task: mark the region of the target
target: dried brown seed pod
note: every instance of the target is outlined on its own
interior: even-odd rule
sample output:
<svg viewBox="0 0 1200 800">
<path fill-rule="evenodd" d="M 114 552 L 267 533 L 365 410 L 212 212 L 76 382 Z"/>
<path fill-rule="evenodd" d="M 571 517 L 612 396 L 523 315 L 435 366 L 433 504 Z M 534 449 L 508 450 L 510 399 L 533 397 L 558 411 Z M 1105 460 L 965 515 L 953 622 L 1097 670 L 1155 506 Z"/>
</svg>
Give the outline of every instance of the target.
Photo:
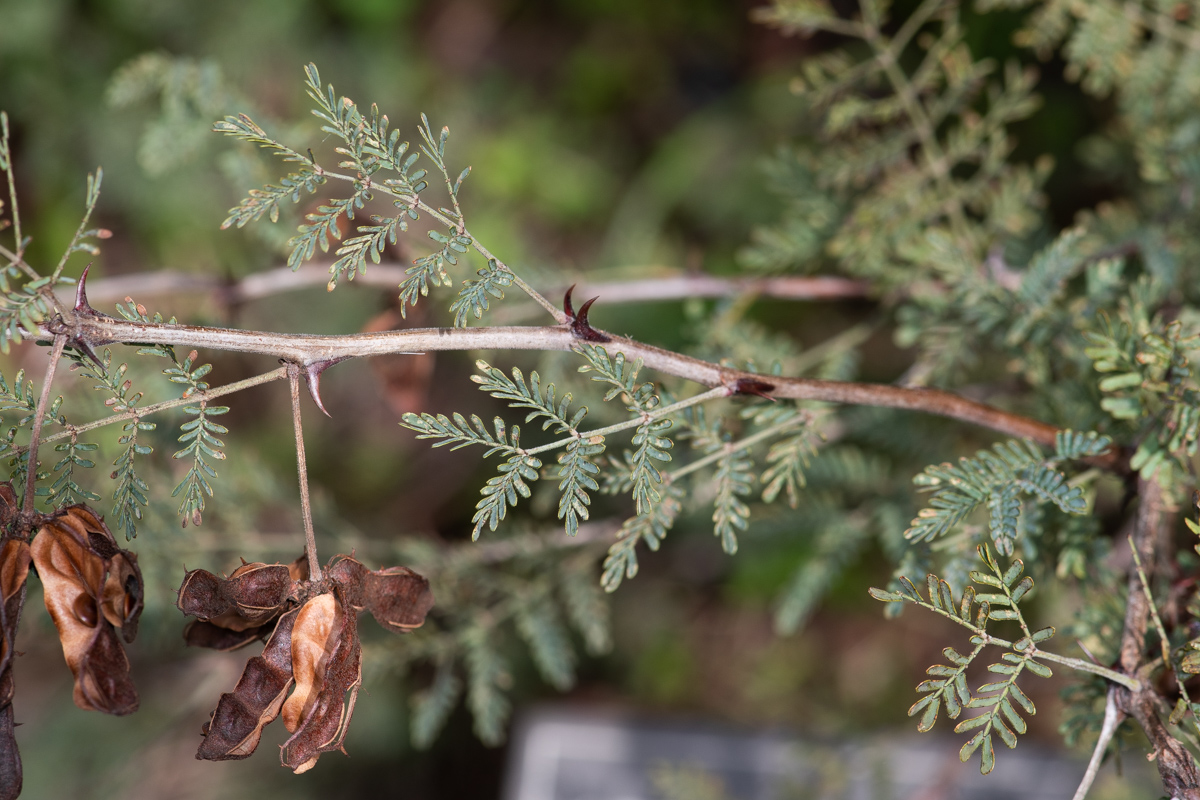
<svg viewBox="0 0 1200 800">
<path fill-rule="evenodd" d="M 12 645 L 24 600 L 27 580 L 31 562 L 30 546 L 23 539 L 9 538 L 0 540 L 0 630 L 0 675 L 8 670 L 13 652 Z M 5 697 L 0 693 L 0 704 L 4 703 Z"/>
<path fill-rule="evenodd" d="M 385 629 L 404 632 L 422 625 L 427 614 L 435 603 L 427 579 L 407 567 L 391 567 L 376 571 L 368 571 L 364 565 L 350 556 L 335 556 L 326 571 L 329 580 L 337 584 L 346 603 L 357 611 L 368 610 Z"/>
<path fill-rule="evenodd" d="M 351 556 L 340 555 L 334 557 L 326 567 L 325 574 L 327 579 L 338 586 L 341 591 L 340 596 L 343 602 L 355 610 L 360 612 L 365 606 L 365 596 L 363 591 L 368 570 L 365 566 Z"/>
<path fill-rule="evenodd" d="M 278 715 L 293 681 L 292 675 L 291 636 L 298 612 L 294 609 L 281 616 L 261 655 L 249 660 L 233 692 L 223 694 L 209 722 L 202 729 L 203 740 L 196 754 L 197 759 L 218 761 L 243 759 L 252 754 L 258 745 L 264 727 Z"/>
<path fill-rule="evenodd" d="M 364 593 L 367 609 L 385 629 L 401 632 L 406 632 L 422 625 L 429 611 L 434 606 L 434 598 L 427 579 L 407 567 L 392 567 L 367 573 L 365 578 Z"/>
<path fill-rule="evenodd" d="M 311 582 L 305 557 L 287 565 L 244 564 L 226 580 L 200 569 L 187 573 L 179 592 L 179 608 L 200 617 L 185 628 L 185 640 L 192 645 L 232 651 L 270 632 L 272 621 L 256 627 L 252 622 L 302 600 L 303 604 L 282 615 L 261 656 L 250 659 L 234 692 L 223 695 L 208 725 L 197 758 L 216 760 L 244 758 L 256 749 L 263 727 L 279 715 L 292 735 L 283 746 L 282 763 L 298 774 L 312 768 L 322 752 L 341 749 L 361 682 L 361 648 L 357 628 L 357 613 L 367 608 L 387 629 L 402 632 L 421 625 L 434 602 L 426 579 L 405 567 L 393 567 L 373 573 L 352 557 L 340 555 L 331 559 L 322 582 Z"/>
<path fill-rule="evenodd" d="M 178 593 L 177 606 L 184 614 L 204 619 L 210 619 L 224 613 L 229 605 L 223 597 L 221 590 L 222 578 L 206 570 L 199 569 L 186 572 Z"/>
<path fill-rule="evenodd" d="M 29 550 L 43 584 L 45 604 L 59 633 L 65 658 L 75 677 L 74 701 L 79 708 L 121 715 L 134 712 L 138 705 L 138 696 L 129 674 L 129 663 L 115 630 L 119 627 L 127 641 L 134 637 L 142 605 L 142 580 L 134 554 L 121 550 L 100 518 L 87 506 L 75 505 L 63 509 L 40 526 Z"/>
<path fill-rule="evenodd" d="M 289 568 L 279 564 L 244 564 L 233 572 L 223 586 L 224 592 L 236 607 L 238 614 L 244 618 L 261 623 L 279 614 L 287 600 L 293 583 Z"/>
<path fill-rule="evenodd" d="M 136 637 L 141 613 L 144 607 L 144 592 L 142 578 L 134 554 L 126 551 L 119 551 L 111 558 L 108 575 L 105 582 L 101 604 L 101 608 L 106 619 L 115 627 L 120 629 L 123 640 L 130 644 Z"/>
<path fill-rule="evenodd" d="M 282 713 L 285 725 L 293 735 L 285 742 L 281 755 L 282 763 L 298 774 L 308 771 L 315 765 L 321 753 L 340 749 L 352 717 L 361 680 L 361 650 L 354 609 L 346 606 L 335 591 L 319 595 L 309 600 L 301 610 L 292 639 L 293 671 L 296 682 L 296 689 L 284 705 Z"/>
<path fill-rule="evenodd" d="M 23 771 L 15 736 L 15 726 L 11 702 L 12 684 L 11 673 L 7 673 L 0 681 L 0 693 L 5 692 L 5 682 L 11 700 L 0 709 L 0 800 L 14 800 L 20 795 L 23 784 Z"/>
<path fill-rule="evenodd" d="M 18 501 L 11 482 L 0 483 L 0 800 L 15 800 L 21 792 L 23 781 L 23 771 L 15 736 L 15 723 L 12 703 L 15 690 L 12 671 L 15 638 L 26 595 L 27 580 L 31 561 L 30 547 L 24 539 L 8 537 L 8 530 L 17 515 Z"/>
<path fill-rule="evenodd" d="M 193 620 L 184 627 L 184 642 L 191 647 L 201 647 L 226 652 L 239 649 L 255 641 L 262 640 L 271 634 L 275 627 L 277 621 L 273 620 L 267 624 L 235 630 L 220 626 L 210 621 Z"/>
<path fill-rule="evenodd" d="M 226 580 L 202 569 L 187 571 L 179 591 L 177 606 L 185 613 L 233 630 L 242 630 L 264 624 L 281 613 L 286 603 L 294 581 L 289 566 L 255 562 L 242 564 Z"/>
<path fill-rule="evenodd" d="M 295 683 L 294 691 L 282 707 L 282 718 L 289 732 L 295 733 L 303 716 L 310 711 L 323 684 L 329 659 L 341 635 L 345 616 L 339 603 L 331 591 L 309 599 L 299 610 L 291 639 L 292 672 Z"/>
</svg>

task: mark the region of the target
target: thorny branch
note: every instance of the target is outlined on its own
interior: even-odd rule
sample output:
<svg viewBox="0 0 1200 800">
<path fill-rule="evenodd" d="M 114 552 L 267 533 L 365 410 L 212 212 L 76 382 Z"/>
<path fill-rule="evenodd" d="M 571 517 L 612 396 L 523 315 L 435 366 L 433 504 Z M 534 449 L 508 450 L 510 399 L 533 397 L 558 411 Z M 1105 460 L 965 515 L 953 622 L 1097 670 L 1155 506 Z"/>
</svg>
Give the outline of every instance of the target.
<svg viewBox="0 0 1200 800">
<path fill-rule="evenodd" d="M 875 384 L 767 376 L 725 367 L 615 335 L 599 332 L 573 317 L 563 325 L 465 328 L 426 328 L 332 336 L 278 333 L 195 326 L 131 322 L 107 317 L 85 306 L 74 313 L 67 311 L 43 324 L 37 335 L 46 340 L 62 333 L 70 341 L 94 348 L 111 344 L 159 344 L 262 354 L 312 370 L 349 358 L 432 351 L 469 350 L 521 350 L 570 351 L 581 339 L 583 329 L 597 336 L 611 354 L 623 353 L 628 360 L 641 359 L 646 367 L 710 387 L 723 387 L 783 399 L 797 399 L 913 410 L 961 420 L 1014 437 L 1025 438 L 1046 446 L 1053 446 L 1058 429 L 1052 425 L 977 402 L 944 390 Z M 1124 470 L 1122 454 L 1115 451 L 1092 460 L 1095 466 Z"/>
<path fill-rule="evenodd" d="M 1114 688 L 1117 707 L 1120 712 L 1135 719 L 1148 737 L 1165 789 L 1170 797 L 1182 800 L 1200 800 L 1200 773 L 1191 753 L 1174 737 L 1163 723 L 1157 708 L 1157 695 L 1149 681 L 1144 681 L 1142 691 L 1134 692 L 1124 687 Z M 1150 600 L 1144 592 L 1137 569 L 1130 568 L 1127 606 L 1119 659 L 1120 669 L 1128 675 L 1150 672 L 1156 662 L 1143 663 L 1145 640 L 1150 618 Z M 1157 562 L 1156 548 L 1163 540 L 1160 534 L 1172 522 L 1172 516 L 1168 511 L 1162 489 L 1155 480 L 1139 479 L 1139 504 L 1132 542 L 1141 562 L 1152 568 Z"/>
<path fill-rule="evenodd" d="M 423 351 L 480 349 L 568 351 L 583 341 L 602 342 L 611 354 L 619 353 L 659 372 L 700 383 L 712 390 L 649 415 L 662 415 L 705 398 L 737 394 L 915 410 L 967 422 L 1053 447 L 1058 430 L 1054 426 L 943 390 L 762 375 L 720 366 L 592 328 L 585 319 L 591 300 L 576 315 L 568 304 L 561 311 L 516 274 L 513 281 L 554 318 L 556 325 L 465 329 L 431 328 L 337 336 L 319 336 L 123 321 L 99 314 L 86 304 L 54 304 L 60 310 L 31 334 L 54 344 L 33 423 L 23 517 L 31 516 L 39 444 L 135 416 L 124 413 L 40 439 L 56 364 L 67 344 L 89 354 L 104 345 L 168 345 L 253 353 L 279 359 L 287 366 L 250 379 L 200 393 L 201 400 L 282 378 L 289 377 L 308 564 L 313 581 L 321 581 L 309 500 L 299 387 L 302 376 L 321 410 L 317 381 L 323 369 L 348 358 Z M 1135 718 L 1149 738 L 1166 790 L 1172 797 L 1200 799 L 1200 775 L 1193 757 L 1163 723 L 1160 698 L 1151 679 L 1160 664 L 1171 666 L 1164 633 L 1162 658 L 1146 656 L 1146 633 L 1155 609 L 1145 576 L 1132 569 L 1117 673 L 1093 665 L 1090 669 L 1111 679 L 1102 736 L 1076 798 L 1085 795 L 1116 725 L 1127 715 Z M 863 22 L 831 18 L 823 26 L 839 34 L 861 38 L 874 48 L 876 57 L 918 135 L 925 162 L 949 199 L 943 211 L 957 228 L 964 225 L 962 203 L 946 182 L 949 167 L 926 103 L 897 64 L 899 53 L 943 4 L 941 0 L 925 0 L 889 41 L 881 38 L 873 4 L 864 4 Z M 799 277 L 730 280 L 703 276 L 686 276 L 589 286 L 612 302 L 755 294 L 794 299 L 864 296 L 869 289 L 864 283 L 839 278 Z M 327 281 L 328 269 L 316 264 L 296 271 L 272 270 L 232 284 L 177 275 L 129 276 L 140 291 L 213 291 L 221 302 L 232 304 Z M 1154 480 L 1141 479 L 1135 530 L 1131 538 L 1135 564 L 1161 564 L 1172 517 L 1163 490 Z M 376 186 L 464 235 L 467 231 L 449 175 L 443 170 L 454 207 L 453 217 L 425 204 L 414 194 L 406 197 Z M 528 547 L 546 547 L 542 539 L 498 541 L 470 549 L 484 561 L 506 559 Z M 0 256 L 35 277 L 22 259 L 24 248 L 11 171 L 7 169 L 17 243 L 13 252 L 0 246 Z M 384 264 L 357 279 L 370 285 L 392 286 L 404 277 L 405 267 Z M 1115 450 L 1089 461 L 1095 466 L 1129 472 L 1128 454 Z M 612 530 L 598 525 L 571 541 L 571 546 L 607 539 Z M 126 283 L 98 283 L 94 295 L 120 297 L 130 293 Z M 137 418 L 195 400 L 195 396 L 139 409 Z M 742 449 L 779 432 L 770 428 L 726 447 Z M 672 474 L 674 478 L 703 467 L 722 456 L 717 452 Z M 473 248 L 504 270 L 510 269 L 471 237 Z M 600 435 L 635 426 L 636 419 L 591 432 Z M 365 178 L 319 170 L 330 179 L 359 182 Z M 1043 654 L 1046 658 L 1081 669 L 1070 659 Z M 556 447 L 557 441 L 529 453 Z M 989 643 L 1013 644 L 989 637 Z"/>
</svg>

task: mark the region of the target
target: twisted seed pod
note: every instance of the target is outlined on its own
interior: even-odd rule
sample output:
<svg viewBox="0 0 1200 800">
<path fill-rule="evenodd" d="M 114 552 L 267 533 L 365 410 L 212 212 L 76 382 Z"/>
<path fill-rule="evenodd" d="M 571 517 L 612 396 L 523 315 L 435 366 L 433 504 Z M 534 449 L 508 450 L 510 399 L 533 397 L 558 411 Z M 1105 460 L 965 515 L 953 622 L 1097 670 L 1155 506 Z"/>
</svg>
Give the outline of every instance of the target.
<svg viewBox="0 0 1200 800">
<path fill-rule="evenodd" d="M 434 606 L 434 598 L 427 579 L 407 567 L 390 567 L 370 572 L 358 561 L 348 556 L 336 556 L 327 569 L 328 578 L 338 585 L 345 602 L 357 611 L 367 609 L 386 630 L 405 632 L 422 625 L 428 612 Z"/>
<path fill-rule="evenodd" d="M 185 613 L 233 630 L 240 630 L 261 625 L 280 614 L 292 589 L 293 580 L 288 565 L 255 563 L 244 563 L 225 580 L 204 569 L 193 570 L 186 573 L 178 595 L 177 606 Z"/>
<path fill-rule="evenodd" d="M 364 591 L 367 609 L 386 630 L 406 632 L 422 625 L 434 604 L 434 598 L 427 579 L 407 567 L 391 567 L 377 571 L 369 572 L 366 576 Z"/>
<path fill-rule="evenodd" d="M 222 694 L 209 722 L 202 729 L 203 740 L 196 754 L 197 759 L 218 761 L 243 759 L 252 754 L 260 741 L 263 728 L 276 718 L 293 683 L 291 661 L 292 633 L 298 610 L 294 609 L 281 616 L 261 655 L 249 660 L 233 692 Z"/>
<path fill-rule="evenodd" d="M 285 725 L 294 734 L 285 742 L 281 755 L 282 763 L 298 774 L 313 768 L 322 752 L 340 750 L 352 717 L 361 680 L 361 651 L 354 610 L 343 602 L 337 590 L 314 597 L 301 609 L 292 641 L 293 668 L 296 681 L 296 690 L 284 705 L 283 714 Z"/>
<path fill-rule="evenodd" d="M 142 607 L 142 579 L 134 554 L 120 549 L 102 520 L 84 504 L 67 507 L 46 521 L 37 532 L 29 550 L 44 587 L 44 602 L 58 631 L 66 662 L 75 676 L 74 701 L 79 708 L 120 715 L 130 714 L 138 708 L 138 696 L 130 676 L 130 665 L 116 632 L 119 627 L 126 642 L 134 638 Z"/>
</svg>

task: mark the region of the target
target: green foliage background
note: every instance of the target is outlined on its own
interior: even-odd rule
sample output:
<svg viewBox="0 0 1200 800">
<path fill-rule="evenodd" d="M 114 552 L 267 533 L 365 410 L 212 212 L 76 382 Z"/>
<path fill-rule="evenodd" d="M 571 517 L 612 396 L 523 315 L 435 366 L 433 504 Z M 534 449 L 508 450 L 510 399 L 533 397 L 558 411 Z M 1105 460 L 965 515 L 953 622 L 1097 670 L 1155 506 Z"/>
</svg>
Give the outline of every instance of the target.
<svg viewBox="0 0 1200 800">
<path fill-rule="evenodd" d="M 213 120 L 242 110 L 290 141 L 310 141 L 317 129 L 300 81 L 301 65 L 315 61 L 340 93 L 381 106 L 409 136 L 421 111 L 451 128 L 453 161 L 476 168 L 462 190 L 474 234 L 541 287 L 571 282 L 559 271 L 605 281 L 690 270 L 721 274 L 829 266 L 841 259 L 889 290 L 914 278 L 875 267 L 849 240 L 827 246 L 847 201 L 820 191 L 791 148 L 823 140 L 818 115 L 793 80 L 836 40 L 788 38 L 749 19 L 754 4 L 699 0 L 577 0 L 573 2 L 178 2 L 0 2 L 0 105 L 12 118 L 23 215 L 36 242 L 30 258 L 52 263 L 78 223 L 85 173 L 102 163 L 107 178 L 95 222 L 114 231 L 92 272 L 103 277 L 163 268 L 238 278 L 283 262 L 278 232 L 216 230 L 245 189 L 279 177 L 210 131 Z M 950 630 L 911 613 L 885 627 L 863 588 L 886 583 L 917 505 L 909 479 L 924 468 L 991 445 L 988 434 L 936 419 L 854 409 L 845 415 L 851 433 L 810 464 L 801 508 L 768 513 L 740 532 L 738 557 L 725 556 L 706 513 L 685 515 L 657 554 L 641 552 L 641 573 L 613 596 L 611 653 L 579 661 L 537 634 L 547 615 L 570 614 L 534 597 L 514 626 L 536 652 L 502 642 L 509 666 L 468 689 L 473 709 L 492 703 L 558 698 L 576 669 L 573 699 L 652 711 L 703 712 L 743 724 L 789 724 L 815 736 L 859 734 L 898 724 L 923 668 L 938 658 Z M 51 626 L 32 595 L 19 647 L 28 653 L 17 677 L 27 796 L 352 796 L 369 789 L 422 797 L 495 796 L 503 750 L 482 748 L 462 707 L 429 753 L 414 752 L 408 730 L 411 692 L 458 694 L 454 675 L 431 660 L 407 672 L 394 668 L 409 640 L 368 647 L 364 697 L 347 741 L 353 760 L 328 758 L 301 782 L 277 768 L 265 743 L 259 758 L 225 766 L 192 762 L 195 732 L 218 694 L 234 683 L 241 659 L 182 652 L 172 594 L 181 567 L 229 568 L 239 556 L 290 559 L 300 545 L 285 397 L 275 386 L 230 399 L 228 451 L 203 528 L 180 530 L 171 501 L 150 504 L 137 544 L 155 591 L 133 659 L 144 699 L 140 714 L 120 721 L 75 711 Z M 323 396 L 334 417 L 307 426 L 323 553 L 336 541 L 380 563 L 422 557 L 437 564 L 443 543 L 466 544 L 479 485 L 492 473 L 468 454 L 429 449 L 397 425 L 396 393 L 365 363 L 328 372 Z M 1004 364 L 971 361 L 975 339 L 938 352 L 907 312 L 959 324 L 953 303 L 930 302 L 883 320 L 867 302 L 699 301 L 606 308 L 602 297 L 592 314 L 597 325 L 667 347 L 836 378 L 893 381 L 919 359 L 931 383 L 1005 380 Z M 1011 183 L 1025 189 L 994 201 L 991 229 L 1013 234 L 1007 257 L 1021 264 L 1085 209 L 1130 192 L 1130 156 L 1121 137 L 1087 136 L 1115 119 L 1114 102 L 1086 94 L 1053 61 L 1041 65 L 1040 103 L 1021 106 L 1023 73 L 1012 71 Z M 168 315 L 268 331 L 355 332 L 390 306 L 395 292 L 350 286 L 279 295 L 232 309 L 186 297 L 135 297 Z M 431 375 L 401 377 L 423 410 L 479 409 L 468 354 L 439 356 Z M 1012 44 L 1021 14 L 964 10 L 962 34 L 975 56 L 1037 64 L 1036 55 Z M 1053 335 L 1038 304 L 1067 281 L 1048 256 L 1040 278 L 1021 287 L 1031 309 L 1009 339 Z M 1065 575 L 1086 559 L 1096 532 L 1083 521 L 1049 545 Z M 1050 396 L 1042 417 L 1087 431 L 1097 418 L 1066 419 L 1093 398 Z M 223 383 L 270 367 L 247 357 L 213 359 Z M 578 363 L 565 356 L 514 361 L 565 382 Z M 934 240 L 923 252 L 897 250 L 899 259 L 954 266 Z M 1030 721 L 1032 737 L 1057 742 L 1052 710 Z M 1032 606 L 1048 616 L 1076 600 L 1045 592 Z M 450 317 L 433 302 L 417 308 L 416 323 L 448 324 Z M 884 210 L 859 207 L 862 228 L 889 231 Z M 603 632 L 583 630 L 577 650 L 605 652 Z M 599 557 L 582 553 L 573 573 L 599 579 Z M 533 513 L 553 519 L 555 497 L 534 494 Z M 588 599 L 569 584 L 554 589 L 565 606 Z M 854 109 L 846 109 L 845 143 L 857 147 Z M 452 586 L 459 601 L 499 588 Z M 1100 243 L 1059 239 L 1061 246 L 1094 253 Z M 1048 201 L 1044 216 L 1032 205 L 1040 179 Z M 155 449 L 171 452 L 171 426 L 163 426 Z M 1053 709 L 1057 684 L 1033 699 Z M 1033 359 L 1024 378 L 1047 381 Z M 790 457 L 803 460 L 810 443 L 797 441 Z M 488 645 L 484 625 L 464 641 Z M 830 351 L 805 350 L 838 334 Z M 898 20 L 918 4 L 897 3 Z"/>
</svg>

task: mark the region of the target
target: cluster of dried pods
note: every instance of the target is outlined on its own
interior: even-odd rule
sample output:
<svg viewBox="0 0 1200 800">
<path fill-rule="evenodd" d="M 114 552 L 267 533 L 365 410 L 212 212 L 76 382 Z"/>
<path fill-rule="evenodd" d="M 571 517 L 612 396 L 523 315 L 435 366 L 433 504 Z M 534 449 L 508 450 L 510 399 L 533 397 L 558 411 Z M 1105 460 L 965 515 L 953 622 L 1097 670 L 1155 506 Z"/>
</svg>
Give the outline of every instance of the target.
<svg viewBox="0 0 1200 800">
<path fill-rule="evenodd" d="M 42 581 L 45 605 L 58 631 L 66 661 L 75 677 L 73 700 L 78 707 L 118 715 L 130 714 L 138 708 L 138 696 L 130 676 L 130 665 L 121 643 L 134 640 L 143 604 L 143 582 L 134 553 L 121 549 L 101 518 L 85 505 L 72 505 L 40 518 L 32 542 L 15 530 L 19 507 L 11 482 L 0 485 L 0 662 L 0 799 L 5 800 L 19 796 L 22 783 L 22 769 L 14 733 L 12 667 L 15 637 L 26 594 L 26 582 L 32 566 Z"/>
<path fill-rule="evenodd" d="M 177 599 L 180 610 L 196 617 L 184 630 L 187 644 L 229 651 L 266 638 L 263 654 L 250 658 L 233 692 L 222 695 L 203 733 L 196 758 L 212 760 L 241 759 L 255 751 L 264 727 L 281 714 L 290 735 L 281 752 L 282 763 L 299 774 L 313 767 L 321 753 L 341 748 L 361 680 L 361 652 L 356 615 L 366 609 L 388 630 L 405 632 L 421 625 L 434 602 L 427 580 L 404 566 L 372 571 L 350 556 L 334 556 L 319 580 L 311 579 L 306 557 L 289 564 L 245 563 L 225 579 L 205 570 L 187 571 Z M 19 504 L 11 483 L 0 483 L 0 800 L 18 798 L 22 785 L 22 767 L 15 739 L 13 662 L 15 638 L 26 595 L 26 579 L 33 570 L 42 580 L 45 604 L 58 631 L 66 661 L 75 676 L 74 701 L 79 708 L 124 716 L 138 709 L 138 698 L 123 645 L 134 640 L 143 604 L 143 582 L 135 554 L 120 548 L 100 516 L 86 505 L 72 505 L 36 519 L 32 538 L 18 530 Z"/>
<path fill-rule="evenodd" d="M 197 758 L 211 760 L 244 759 L 256 750 L 264 727 L 280 715 L 290 735 L 281 750 L 281 762 L 298 774 L 311 769 L 322 752 L 341 749 L 361 680 L 361 654 L 356 615 L 365 609 L 386 629 L 403 633 L 421 625 L 434 602 L 427 580 L 404 566 L 371 571 L 351 556 L 339 555 L 330 560 L 318 582 L 310 579 L 306 557 L 289 564 L 245 563 L 225 579 L 203 569 L 186 572 L 177 603 L 182 612 L 197 617 L 184 631 L 188 644 L 230 651 L 267 636 L 263 652 L 249 660 L 233 692 L 223 694 L 205 727 Z"/>
</svg>

